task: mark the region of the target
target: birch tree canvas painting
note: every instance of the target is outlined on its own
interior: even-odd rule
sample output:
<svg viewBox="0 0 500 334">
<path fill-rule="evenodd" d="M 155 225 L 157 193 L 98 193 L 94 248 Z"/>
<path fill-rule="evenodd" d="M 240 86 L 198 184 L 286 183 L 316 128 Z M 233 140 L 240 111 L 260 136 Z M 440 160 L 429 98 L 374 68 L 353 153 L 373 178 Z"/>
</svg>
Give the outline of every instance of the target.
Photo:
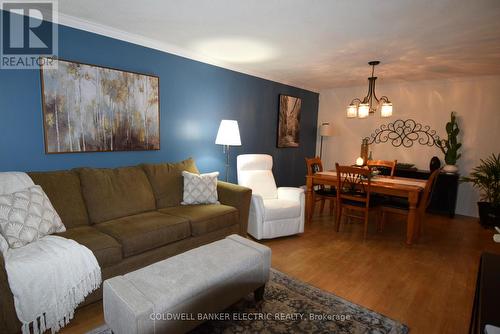
<svg viewBox="0 0 500 334">
<path fill-rule="evenodd" d="M 57 66 L 41 70 L 45 140 L 46 152 L 53 153 L 115 151 L 160 150 L 159 115 L 159 81 L 158 77 L 73 62 L 57 60 Z"/>
<path fill-rule="evenodd" d="M 296 97 L 284 95 L 280 95 L 278 129 L 278 148 L 297 147 L 299 146 L 300 125 L 301 99 Z"/>
</svg>

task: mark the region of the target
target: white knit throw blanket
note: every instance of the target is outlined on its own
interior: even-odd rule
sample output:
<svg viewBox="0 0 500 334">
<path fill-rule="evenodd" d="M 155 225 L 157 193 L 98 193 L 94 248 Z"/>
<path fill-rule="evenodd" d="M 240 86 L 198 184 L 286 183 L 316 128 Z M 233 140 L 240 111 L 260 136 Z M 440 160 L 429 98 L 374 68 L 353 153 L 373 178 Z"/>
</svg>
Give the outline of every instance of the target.
<svg viewBox="0 0 500 334">
<path fill-rule="evenodd" d="M 101 270 L 93 253 L 87 248 L 72 240 L 50 235 L 42 238 L 25 246 L 7 251 L 5 259 L 5 265 L 11 290 L 13 294 L 17 316 L 22 323 L 22 333 L 27 334 L 31 333 L 30 327 L 35 334 L 42 333 L 49 328 L 53 334 L 61 329 L 72 319 L 77 305 L 82 302 L 87 295 L 98 288 L 101 283 Z"/>
</svg>

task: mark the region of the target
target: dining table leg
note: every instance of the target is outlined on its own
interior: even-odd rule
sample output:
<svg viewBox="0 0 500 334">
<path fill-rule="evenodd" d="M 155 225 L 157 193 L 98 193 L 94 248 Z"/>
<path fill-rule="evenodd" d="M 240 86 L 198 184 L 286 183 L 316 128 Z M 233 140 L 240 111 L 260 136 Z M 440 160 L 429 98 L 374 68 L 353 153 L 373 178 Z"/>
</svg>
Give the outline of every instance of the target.
<svg viewBox="0 0 500 334">
<path fill-rule="evenodd" d="M 306 181 L 306 195 L 305 212 L 306 218 L 305 216 L 306 224 L 310 222 L 312 217 L 313 193 L 313 185 L 312 178 L 307 176 Z"/>
<path fill-rule="evenodd" d="M 409 211 L 407 219 L 407 235 L 406 244 L 411 245 L 415 239 L 415 235 L 418 223 L 417 220 L 418 219 L 417 214 L 418 214 L 417 210 L 418 196 L 418 192 L 411 191 L 408 195 Z"/>
</svg>

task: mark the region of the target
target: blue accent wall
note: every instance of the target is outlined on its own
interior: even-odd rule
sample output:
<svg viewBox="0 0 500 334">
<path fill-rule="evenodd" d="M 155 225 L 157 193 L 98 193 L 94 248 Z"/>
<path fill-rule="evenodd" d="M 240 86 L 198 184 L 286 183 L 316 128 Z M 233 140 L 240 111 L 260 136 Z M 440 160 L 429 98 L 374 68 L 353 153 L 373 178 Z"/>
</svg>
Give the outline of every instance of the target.
<svg viewBox="0 0 500 334">
<path fill-rule="evenodd" d="M 219 170 L 223 179 L 225 159 L 222 148 L 214 143 L 219 124 L 221 119 L 234 119 L 239 122 L 242 146 L 232 148 L 230 180 L 236 182 L 236 155 L 246 153 L 270 153 L 274 159 L 274 173 L 279 186 L 295 186 L 304 184 L 306 171 L 304 158 L 314 156 L 315 152 L 318 105 L 319 94 L 301 89 L 228 70 L 126 42 L 60 25 L 59 30 L 59 58 L 138 72 L 158 75 L 160 79 L 161 151 L 45 154 L 42 117 L 40 71 L 28 70 L 0 70 L 0 171 L 38 171 L 64 169 L 83 166 L 98 167 L 116 167 L 148 162 L 178 161 L 192 156 L 202 172 Z M 279 94 L 288 94 L 302 98 L 302 111 L 300 125 L 300 148 L 277 149 L 276 144 Z"/>
</svg>

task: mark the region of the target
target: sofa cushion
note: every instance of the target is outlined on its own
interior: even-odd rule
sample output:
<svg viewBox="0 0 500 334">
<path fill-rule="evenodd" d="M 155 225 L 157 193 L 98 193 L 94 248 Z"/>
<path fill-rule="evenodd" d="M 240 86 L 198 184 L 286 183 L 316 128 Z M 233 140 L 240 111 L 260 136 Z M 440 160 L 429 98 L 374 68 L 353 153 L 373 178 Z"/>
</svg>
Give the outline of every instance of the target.
<svg viewBox="0 0 500 334">
<path fill-rule="evenodd" d="M 155 195 L 157 209 L 181 205 L 180 204 L 183 198 L 183 180 L 182 171 L 187 171 L 193 173 L 199 173 L 197 168 L 193 159 L 190 158 L 183 161 L 176 163 L 146 164 L 141 165 L 148 177 Z"/>
<path fill-rule="evenodd" d="M 125 168 L 107 169 L 102 169 L 84 168 L 78 169 L 80 176 L 83 196 L 87 205 L 89 215 L 91 223 L 98 223 L 143 212 L 155 210 L 155 201 L 151 186 L 145 173 L 140 167 L 123 167 Z"/>
<path fill-rule="evenodd" d="M 95 225 L 97 229 L 115 238 L 122 246 L 124 258 L 137 254 L 181 240 L 190 236 L 191 232 L 188 220 L 181 217 L 169 215 L 154 211 L 136 215 L 120 218 Z"/>
<path fill-rule="evenodd" d="M 180 206 L 167 208 L 158 210 L 161 212 L 188 219 L 191 225 L 191 232 L 193 236 L 198 236 L 227 227 L 234 225 L 239 223 L 239 216 L 238 211 L 233 207 L 224 205 L 204 204 L 202 205 Z"/>
<path fill-rule="evenodd" d="M 52 172 L 32 172 L 28 173 L 35 184 L 40 185 L 49 198 L 51 202 L 61 219 L 66 228 L 71 228 L 79 226 L 88 225 L 89 221 L 87 210 L 82 195 L 79 175 L 74 171 L 54 171 Z"/>
<path fill-rule="evenodd" d="M 119 263 L 122 259 L 122 247 L 117 241 L 108 235 L 101 232 L 90 226 L 82 226 L 69 229 L 65 232 L 56 234 L 69 239 L 72 239 L 88 248 L 92 251 L 101 267 L 107 267 Z"/>
</svg>

